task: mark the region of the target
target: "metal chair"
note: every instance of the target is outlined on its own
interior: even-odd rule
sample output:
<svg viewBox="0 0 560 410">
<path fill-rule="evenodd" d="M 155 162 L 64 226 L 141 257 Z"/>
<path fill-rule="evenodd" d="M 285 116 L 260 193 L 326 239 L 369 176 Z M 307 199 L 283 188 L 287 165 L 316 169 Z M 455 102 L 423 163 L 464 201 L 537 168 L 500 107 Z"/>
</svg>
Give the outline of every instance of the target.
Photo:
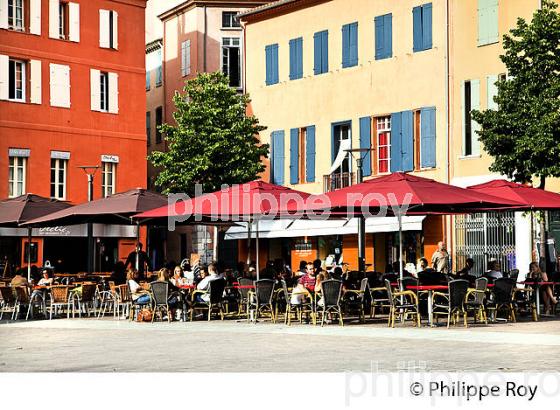
<svg viewBox="0 0 560 410">
<path fill-rule="evenodd" d="M 342 305 L 346 312 L 353 310 L 358 310 L 359 314 L 360 322 L 363 323 L 365 322 L 365 311 L 368 306 L 368 303 L 371 307 L 371 294 L 369 290 L 369 283 L 368 278 L 363 278 L 360 283 L 360 287 L 359 290 L 346 290 L 343 295 L 342 301 Z"/>
<path fill-rule="evenodd" d="M 208 321 L 210 321 L 212 312 L 217 309 L 222 321 L 224 318 L 224 312 L 223 295 L 226 283 L 225 279 L 217 279 L 209 282 L 209 290 L 207 291 L 197 290 L 191 293 L 191 305 L 190 320 L 192 321 L 195 310 L 208 310 Z M 203 299 L 197 301 L 197 295 L 204 295 L 209 294 L 209 298 L 208 302 Z"/>
<path fill-rule="evenodd" d="M 325 316 L 329 313 L 338 315 L 340 325 L 344 327 L 342 308 L 341 309 L 342 286 L 342 281 L 332 279 L 321 282 L 322 306 L 318 306 L 317 313 L 321 313 L 321 326 L 323 326 L 325 321 Z M 363 309 L 362 314 L 363 316 Z"/>
<path fill-rule="evenodd" d="M 81 293 L 73 293 L 71 297 L 72 313 L 72 318 L 74 318 L 76 308 L 77 308 L 79 317 L 81 318 L 82 308 L 88 316 L 91 316 L 91 310 L 94 310 L 95 297 L 96 293 L 97 285 L 92 283 L 85 283 L 80 287 L 82 288 Z"/>
<path fill-rule="evenodd" d="M 171 322 L 171 318 L 170 311 L 168 303 L 169 291 L 169 286 L 168 282 L 160 281 L 150 282 L 150 284 L 153 300 L 153 307 L 152 324 L 157 313 L 160 313 L 163 322 L 163 313 L 167 314 L 168 322 Z"/>
<path fill-rule="evenodd" d="M 16 298 L 15 305 L 15 311 L 13 316 L 13 320 L 17 320 L 19 316 L 22 306 L 28 310 L 30 305 L 30 295 L 28 286 L 18 286 L 14 288 Z M 27 315 L 26 318 L 27 320 Z"/>
<path fill-rule="evenodd" d="M 514 309 L 517 313 L 515 316 L 523 311 L 531 314 L 533 321 L 538 321 L 537 307 L 536 296 L 539 289 L 538 282 L 536 282 L 532 285 L 526 285 L 522 288 L 518 288 L 514 285 L 512 294 L 513 304 Z"/>
<path fill-rule="evenodd" d="M 273 305 L 273 301 L 275 282 L 270 279 L 263 279 L 261 280 L 255 281 L 255 290 L 249 299 L 248 310 L 250 311 L 254 311 L 254 320 L 258 319 L 260 314 L 267 312 L 270 314 L 272 322 L 275 323 L 275 311 Z"/>
<path fill-rule="evenodd" d="M 39 308 L 42 312 L 45 318 L 47 318 L 46 301 L 47 294 L 45 290 L 37 290 L 32 292 L 29 299 L 29 303 L 27 312 L 26 316 L 26 320 L 28 320 L 30 313 L 33 318 L 35 315 L 35 308 Z"/>
<path fill-rule="evenodd" d="M 11 319 L 13 320 L 16 310 L 15 306 L 16 304 L 16 298 L 12 288 L 7 286 L 2 286 L 0 289 L 0 294 L 2 298 L 0 306 L 0 320 L 2 320 L 3 314 L 6 312 L 11 312 L 12 314 Z"/>
<path fill-rule="evenodd" d="M 492 311 L 492 321 L 496 321 L 499 310 L 504 309 L 509 313 L 508 317 L 512 322 L 516 322 L 515 311 L 513 303 L 513 292 L 516 282 L 509 278 L 499 278 L 494 281 L 493 296 L 492 300 L 487 305 L 487 309 Z"/>
<path fill-rule="evenodd" d="M 467 312 L 473 311 L 474 322 L 476 323 L 478 319 L 485 322 L 487 325 L 487 316 L 485 304 L 488 281 L 488 278 L 480 277 L 475 280 L 475 289 L 469 289 L 465 297 L 465 301 L 464 305 Z"/>
<path fill-rule="evenodd" d="M 463 315 L 464 323 L 465 327 L 467 327 L 467 312 L 464 304 L 469 285 L 468 281 L 463 279 L 449 281 L 449 289 L 447 294 L 440 292 L 433 292 L 433 314 L 436 319 L 441 315 L 447 315 L 447 327 L 450 328 L 451 319 L 453 318 L 455 324 L 459 315 Z"/>
<path fill-rule="evenodd" d="M 415 292 L 409 290 L 393 292 L 390 280 L 385 279 L 385 285 L 390 304 L 390 311 L 388 325 L 390 327 L 394 327 L 396 318 L 397 316 L 403 319 L 403 321 L 410 315 L 415 318 L 415 324 L 420 328 L 421 323 L 418 305 L 418 298 Z"/>
<path fill-rule="evenodd" d="M 52 320 L 53 312 L 56 316 L 59 308 L 66 308 L 67 312 L 67 318 L 69 318 L 71 306 L 70 307 L 69 292 L 69 287 L 64 285 L 51 286 L 50 291 L 49 316 L 49 319 Z"/>
<path fill-rule="evenodd" d="M 246 287 L 253 285 L 253 280 L 245 278 L 240 278 L 238 281 L 240 287 L 244 287 L 238 289 L 238 317 L 243 313 L 243 308 L 245 308 L 245 311 L 248 315 L 248 296 L 251 289 Z"/>
</svg>

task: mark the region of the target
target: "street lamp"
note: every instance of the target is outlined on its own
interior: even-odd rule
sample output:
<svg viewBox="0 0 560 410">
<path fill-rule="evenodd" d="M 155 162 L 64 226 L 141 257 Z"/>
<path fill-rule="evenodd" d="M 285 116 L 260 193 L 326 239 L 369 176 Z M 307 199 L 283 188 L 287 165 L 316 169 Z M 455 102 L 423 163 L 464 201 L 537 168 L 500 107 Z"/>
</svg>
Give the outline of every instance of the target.
<svg viewBox="0 0 560 410">
<path fill-rule="evenodd" d="M 94 245 L 93 232 L 93 225 L 90 221 L 87 224 L 87 240 L 88 244 L 87 265 L 87 270 L 90 275 L 93 271 L 94 259 L 94 254 L 93 249 Z M 98 165 L 93 166 L 77 166 L 84 171 L 87 176 L 88 182 L 88 202 L 91 202 L 93 199 L 93 189 L 94 177 L 97 171 L 101 167 Z"/>
<path fill-rule="evenodd" d="M 365 272 L 366 268 L 365 257 L 365 218 L 361 212 L 360 212 L 357 218 L 358 218 L 358 266 L 360 272 Z M 356 180 L 358 184 L 363 182 L 363 161 L 368 153 L 371 152 L 371 148 L 356 148 L 344 150 L 351 154 L 356 161 L 357 167 L 357 176 Z"/>
</svg>

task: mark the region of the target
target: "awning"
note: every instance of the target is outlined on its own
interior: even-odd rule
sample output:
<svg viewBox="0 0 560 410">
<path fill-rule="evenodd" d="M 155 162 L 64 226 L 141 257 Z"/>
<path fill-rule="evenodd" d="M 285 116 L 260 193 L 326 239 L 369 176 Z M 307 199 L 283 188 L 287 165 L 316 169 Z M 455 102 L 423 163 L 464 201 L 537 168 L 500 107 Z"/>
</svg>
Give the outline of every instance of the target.
<svg viewBox="0 0 560 410">
<path fill-rule="evenodd" d="M 357 234 L 358 229 L 357 224 L 357 218 L 349 220 L 328 220 L 324 221 L 318 220 L 264 220 L 259 222 L 259 238 L 278 238 L 295 237 Z M 378 218 L 370 218 L 366 219 L 366 233 L 393 232 L 398 231 L 398 223 L 396 217 L 383 217 Z M 241 223 L 228 229 L 225 235 L 225 240 L 230 240 L 247 239 L 247 223 Z M 418 231 L 422 230 L 422 222 L 426 216 L 405 216 L 403 219 L 403 231 Z M 256 225 L 254 222 L 251 229 L 251 237 L 256 239 Z"/>
</svg>

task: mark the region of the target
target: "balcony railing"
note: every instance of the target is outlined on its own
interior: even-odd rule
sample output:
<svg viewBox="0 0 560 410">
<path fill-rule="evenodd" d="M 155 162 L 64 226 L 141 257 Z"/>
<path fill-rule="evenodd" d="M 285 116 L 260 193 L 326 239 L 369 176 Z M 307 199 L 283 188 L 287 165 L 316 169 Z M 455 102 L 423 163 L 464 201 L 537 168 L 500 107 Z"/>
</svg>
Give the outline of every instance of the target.
<svg viewBox="0 0 560 410">
<path fill-rule="evenodd" d="M 330 192 L 342 188 L 347 187 L 355 183 L 355 173 L 351 172 L 347 172 L 343 173 L 337 173 L 329 175 L 324 175 L 323 182 L 324 192 Z"/>
</svg>

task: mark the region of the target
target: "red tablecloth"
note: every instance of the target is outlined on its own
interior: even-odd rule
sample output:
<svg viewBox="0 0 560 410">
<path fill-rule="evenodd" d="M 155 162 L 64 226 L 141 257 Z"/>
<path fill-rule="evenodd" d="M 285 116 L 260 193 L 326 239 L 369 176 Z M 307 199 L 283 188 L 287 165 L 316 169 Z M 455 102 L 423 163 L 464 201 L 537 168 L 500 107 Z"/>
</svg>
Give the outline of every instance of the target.
<svg viewBox="0 0 560 410">
<path fill-rule="evenodd" d="M 418 285 L 420 286 L 413 285 L 409 285 L 405 287 L 407 288 L 406 289 L 422 291 L 439 290 L 448 290 L 448 286 L 446 285 Z"/>
</svg>

